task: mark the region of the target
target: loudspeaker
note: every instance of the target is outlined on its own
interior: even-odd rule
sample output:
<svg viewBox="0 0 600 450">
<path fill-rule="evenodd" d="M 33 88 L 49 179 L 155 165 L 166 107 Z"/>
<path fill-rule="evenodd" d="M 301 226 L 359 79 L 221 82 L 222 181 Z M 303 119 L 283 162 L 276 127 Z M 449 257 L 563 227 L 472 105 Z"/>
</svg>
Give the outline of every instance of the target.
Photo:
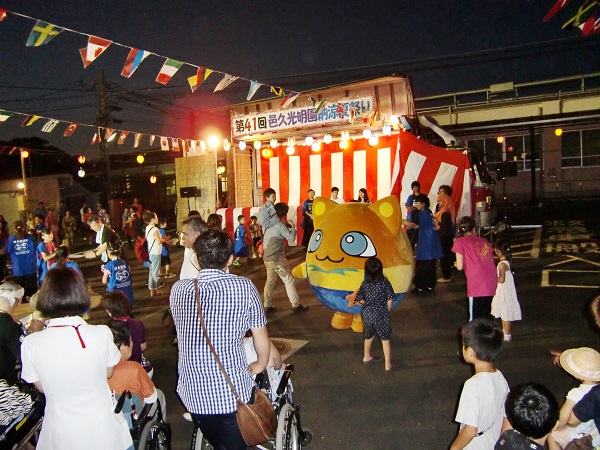
<svg viewBox="0 0 600 450">
<path fill-rule="evenodd" d="M 189 186 L 191 187 L 184 187 L 180 188 L 180 197 L 184 198 L 199 197 L 200 195 L 200 191 L 197 187 L 193 186 Z"/>
<path fill-rule="evenodd" d="M 497 179 L 504 179 L 510 177 L 517 177 L 517 162 L 512 161 L 508 161 L 497 165 L 496 167 Z"/>
</svg>

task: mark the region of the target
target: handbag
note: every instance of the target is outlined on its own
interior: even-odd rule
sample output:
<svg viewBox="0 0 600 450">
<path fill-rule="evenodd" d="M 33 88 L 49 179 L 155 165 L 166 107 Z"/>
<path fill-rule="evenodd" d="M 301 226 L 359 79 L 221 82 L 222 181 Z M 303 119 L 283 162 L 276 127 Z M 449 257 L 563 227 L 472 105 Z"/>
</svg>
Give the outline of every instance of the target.
<svg viewBox="0 0 600 450">
<path fill-rule="evenodd" d="M 564 448 L 564 450 L 594 450 L 594 447 L 592 443 L 593 439 L 591 435 L 587 434 L 579 438 L 574 439 L 567 444 Z"/>
<path fill-rule="evenodd" d="M 236 415 L 238 426 L 244 440 L 248 446 L 254 446 L 262 444 L 268 441 L 273 435 L 277 427 L 277 420 L 272 402 L 256 385 L 253 389 L 253 395 L 254 399 L 253 403 L 247 404 L 242 401 L 232 382 L 220 360 L 208 336 L 200 304 L 200 297 L 197 279 L 195 279 L 194 284 L 195 288 L 198 313 L 204 336 L 209 347 L 233 394 L 236 400 L 237 406 Z"/>
</svg>

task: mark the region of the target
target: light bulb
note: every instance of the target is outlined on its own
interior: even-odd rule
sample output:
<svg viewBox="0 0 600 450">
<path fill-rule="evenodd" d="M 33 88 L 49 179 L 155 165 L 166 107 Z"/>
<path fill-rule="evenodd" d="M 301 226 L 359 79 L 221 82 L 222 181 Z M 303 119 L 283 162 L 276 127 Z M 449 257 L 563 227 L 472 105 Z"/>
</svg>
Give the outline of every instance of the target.
<svg viewBox="0 0 600 450">
<path fill-rule="evenodd" d="M 286 149 L 286 153 L 289 155 L 293 155 L 295 152 L 295 147 L 293 146 L 288 146 Z"/>
<path fill-rule="evenodd" d="M 238 145 L 240 150 L 245 150 L 246 146 L 246 142 L 244 141 L 239 141 L 239 144 Z"/>
<path fill-rule="evenodd" d="M 259 150 L 261 147 L 261 142 L 259 140 L 255 140 L 253 144 L 253 145 L 256 150 Z"/>
<path fill-rule="evenodd" d="M 311 136 L 307 136 L 305 139 L 305 145 L 308 146 L 312 146 L 312 145 L 314 142 L 314 138 Z"/>
<path fill-rule="evenodd" d="M 273 149 L 278 147 L 278 140 L 274 138 L 270 140 L 270 145 L 272 149 L 273 147 Z"/>
<path fill-rule="evenodd" d="M 363 136 L 365 139 L 369 139 L 372 135 L 372 134 L 371 130 L 367 128 L 368 129 L 363 130 Z"/>
<path fill-rule="evenodd" d="M 392 127 L 389 125 L 384 125 L 382 129 L 384 135 L 386 136 L 390 136 L 391 134 Z"/>
<path fill-rule="evenodd" d="M 378 141 L 378 137 L 375 135 L 373 135 L 369 137 L 368 142 L 370 146 L 374 146 L 377 145 Z"/>
<path fill-rule="evenodd" d="M 223 148 L 225 151 L 229 151 L 231 145 L 230 144 L 228 140 L 226 139 L 224 139 L 223 144 Z"/>
<path fill-rule="evenodd" d="M 321 149 L 321 143 L 318 141 L 316 141 L 312 144 L 311 149 L 314 152 L 319 152 Z"/>
<path fill-rule="evenodd" d="M 332 141 L 332 137 L 328 132 L 324 137 L 324 141 L 326 144 L 330 144 Z"/>
</svg>

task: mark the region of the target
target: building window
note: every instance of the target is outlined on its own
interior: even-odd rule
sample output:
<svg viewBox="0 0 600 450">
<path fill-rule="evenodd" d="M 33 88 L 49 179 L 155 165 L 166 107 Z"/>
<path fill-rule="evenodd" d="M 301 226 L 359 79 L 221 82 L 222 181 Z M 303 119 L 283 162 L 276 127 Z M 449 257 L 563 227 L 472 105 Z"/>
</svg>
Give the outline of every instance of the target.
<svg viewBox="0 0 600 450">
<path fill-rule="evenodd" d="M 511 162 L 517 162 L 517 171 L 527 171 L 531 170 L 531 137 L 528 135 L 509 136 L 505 138 L 506 154 L 506 161 Z M 484 156 L 484 160 L 489 171 L 496 171 L 496 167 L 504 161 L 503 152 L 503 143 L 499 143 L 496 137 L 492 138 L 473 140 L 467 142 L 468 147 L 478 149 Z M 535 134 L 536 168 L 543 168 L 543 161 L 541 158 L 541 134 Z"/>
<path fill-rule="evenodd" d="M 562 157 L 562 167 L 577 167 L 600 166 L 600 129 L 589 129 L 587 130 L 568 131 L 563 133 L 561 137 Z"/>
<path fill-rule="evenodd" d="M 591 129 L 589 130 L 582 130 L 582 166 L 600 166 L 600 129 Z"/>
</svg>

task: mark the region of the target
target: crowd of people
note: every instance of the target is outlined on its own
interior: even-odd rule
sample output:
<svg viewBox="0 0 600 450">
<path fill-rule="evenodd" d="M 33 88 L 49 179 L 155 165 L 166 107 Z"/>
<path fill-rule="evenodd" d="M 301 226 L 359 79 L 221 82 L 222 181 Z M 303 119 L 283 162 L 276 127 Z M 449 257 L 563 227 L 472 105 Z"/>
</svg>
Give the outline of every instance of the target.
<svg viewBox="0 0 600 450">
<path fill-rule="evenodd" d="M 143 355 L 147 347 L 144 324 L 132 316 L 133 292 L 129 266 L 121 254 L 122 241 L 103 216 L 87 213 L 86 220 L 95 235 L 95 247 L 83 254 L 89 259 L 101 257 L 102 281 L 108 287 L 101 304 L 107 314 L 106 325 L 89 325 L 84 318 L 91 308 L 88 284 L 76 263 L 69 260 L 69 244 L 54 242 L 53 224 L 40 229 L 40 242 L 19 222 L 3 247 L 11 262 L 13 273 L 0 287 L 0 398 L 0 431 L 32 405 L 33 397 L 19 388 L 23 380 L 45 395 L 46 409 L 39 448 L 134 448 L 127 425 L 114 416 L 114 397 L 129 389 L 147 403 L 159 403 L 166 418 L 164 395 L 151 381 L 154 367 Z M 421 295 L 432 292 L 438 282 L 452 282 L 452 267 L 466 272 L 469 321 L 462 329 L 462 357 L 476 372 L 464 385 L 455 419 L 460 427 L 450 449 L 565 449 L 573 439 L 588 440 L 590 445 L 600 445 L 596 422 L 600 422 L 600 353 L 588 348 L 570 349 L 556 355 L 556 363 L 582 384 L 568 393 L 562 408 L 548 388 L 533 382 L 512 387 L 493 363 L 512 336 L 511 322 L 522 319 L 514 279 L 509 242 L 501 239 L 492 244 L 477 235 L 472 217 L 456 218 L 449 186 L 440 186 L 435 211 L 417 181 L 413 183 L 413 193 L 406 202 L 407 218 L 403 221 L 415 254 L 414 294 Z M 236 422 L 236 399 L 232 387 L 244 403 L 253 402 L 253 376 L 263 371 L 275 359 L 267 328 L 267 315 L 274 311 L 273 290 L 278 277 L 283 281 L 293 313 L 305 312 L 309 307 L 301 304 L 285 253 L 285 240 L 296 240 L 296 228 L 287 215 L 289 208 L 270 187 L 263 192 L 265 203 L 247 225 L 241 215 L 233 240 L 222 228 L 221 216 L 212 213 L 206 222 L 196 210 L 183 221 L 180 237 L 184 252 L 179 280 L 171 287 L 169 302 L 179 351 L 177 392 L 191 419 L 214 448 L 243 449 L 247 448 Z M 371 353 L 375 336 L 382 342 L 385 371 L 393 370 L 390 309 L 395 295 L 378 257 L 365 260 L 365 281 L 347 301 L 361 304 L 364 329 L 363 364 L 369 366 L 382 361 Z M 159 277 L 172 277 L 166 231 L 167 222 L 153 211 L 143 210 L 137 200 L 123 215 L 123 235 L 144 238 L 148 256 L 148 289 L 151 297 L 161 295 Z M 254 259 L 261 254 L 267 275 L 262 299 L 252 281 L 229 272 L 229 268 Z M 309 189 L 302 211 L 306 247 L 314 226 L 311 219 L 315 192 Z M 14 315 L 17 307 L 29 295 L 33 295 L 35 312 L 24 326 Z M 255 357 L 250 363 L 244 349 L 250 335 Z M 600 326 L 599 295 L 590 307 Z M 366 189 L 361 189 L 357 202 L 370 203 Z M 338 188 L 332 188 L 331 200 L 342 204 Z M 232 384 L 222 375 L 220 363 L 225 367 Z M 438 258 L 442 277 L 436 276 Z M 89 443 L 90 434 L 98 438 Z"/>
</svg>

